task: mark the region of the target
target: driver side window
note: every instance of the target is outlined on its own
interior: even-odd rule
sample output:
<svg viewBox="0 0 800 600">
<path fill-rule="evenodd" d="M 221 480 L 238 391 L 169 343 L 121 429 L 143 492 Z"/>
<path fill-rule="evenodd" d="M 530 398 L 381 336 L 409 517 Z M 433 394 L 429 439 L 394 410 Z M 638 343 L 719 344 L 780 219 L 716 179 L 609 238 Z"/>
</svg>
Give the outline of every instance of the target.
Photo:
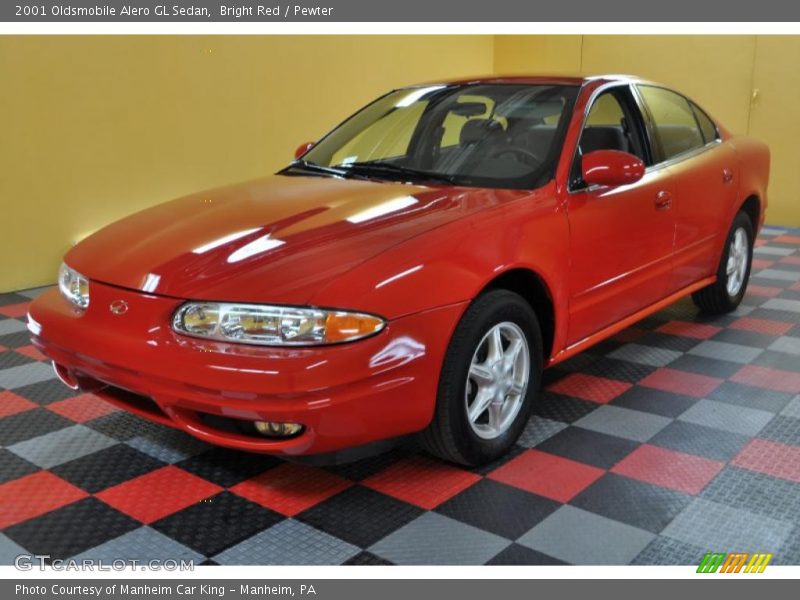
<svg viewBox="0 0 800 600">
<path fill-rule="evenodd" d="M 638 115 L 633 110 L 630 92 L 625 88 L 614 88 L 603 93 L 596 98 L 590 109 L 584 124 L 571 174 L 571 188 L 576 189 L 584 187 L 581 175 L 581 156 L 599 150 L 616 150 L 633 154 L 648 164 Z"/>
</svg>

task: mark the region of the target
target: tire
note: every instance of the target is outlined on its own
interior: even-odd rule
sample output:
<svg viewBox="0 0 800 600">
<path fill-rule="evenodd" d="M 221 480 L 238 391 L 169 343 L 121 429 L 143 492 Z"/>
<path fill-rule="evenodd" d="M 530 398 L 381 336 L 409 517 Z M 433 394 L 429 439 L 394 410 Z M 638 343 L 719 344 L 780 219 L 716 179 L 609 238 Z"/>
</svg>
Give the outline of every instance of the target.
<svg viewBox="0 0 800 600">
<path fill-rule="evenodd" d="M 505 290 L 493 290 L 479 296 L 469 307 L 458 324 L 447 349 L 440 376 L 434 417 L 429 427 L 420 434 L 421 445 L 429 452 L 447 461 L 468 466 L 477 466 L 493 461 L 507 452 L 519 437 L 527 422 L 532 404 L 541 383 L 542 365 L 542 337 L 536 314 L 530 305 L 518 294 Z M 498 341 L 502 352 L 498 354 Z"/>
<path fill-rule="evenodd" d="M 697 307 L 704 313 L 712 315 L 723 314 L 735 310 L 744 297 L 748 283 L 752 264 L 754 232 L 752 222 L 744 212 L 739 212 L 734 219 L 726 240 L 721 259 L 717 271 L 717 281 L 710 285 L 692 294 L 692 298 Z M 747 247 L 741 248 L 742 242 Z"/>
</svg>

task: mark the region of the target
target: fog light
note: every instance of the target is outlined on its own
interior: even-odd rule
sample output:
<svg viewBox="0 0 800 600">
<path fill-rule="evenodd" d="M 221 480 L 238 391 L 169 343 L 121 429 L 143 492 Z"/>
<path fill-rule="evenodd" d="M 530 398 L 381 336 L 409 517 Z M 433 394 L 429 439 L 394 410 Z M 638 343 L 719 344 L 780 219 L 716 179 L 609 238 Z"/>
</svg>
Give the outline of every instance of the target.
<svg viewBox="0 0 800 600">
<path fill-rule="evenodd" d="M 268 422 L 259 421 L 255 421 L 254 424 L 256 430 L 261 434 L 268 437 L 288 437 L 293 436 L 301 432 L 303 428 L 302 424 L 294 423 Z"/>
</svg>

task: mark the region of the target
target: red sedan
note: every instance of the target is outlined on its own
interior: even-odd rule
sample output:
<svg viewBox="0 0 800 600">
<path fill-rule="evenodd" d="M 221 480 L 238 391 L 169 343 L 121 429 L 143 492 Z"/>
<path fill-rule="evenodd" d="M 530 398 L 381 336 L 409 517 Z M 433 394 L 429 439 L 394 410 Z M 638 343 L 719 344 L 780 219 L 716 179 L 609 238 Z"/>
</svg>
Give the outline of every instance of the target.
<svg viewBox="0 0 800 600">
<path fill-rule="evenodd" d="M 542 371 L 690 293 L 701 310 L 714 314 L 733 310 L 743 298 L 749 277 L 754 236 L 763 222 L 769 166 L 769 149 L 760 142 L 730 134 L 693 101 L 658 84 L 617 76 L 580 79 L 537 77 L 468 80 L 398 89 L 378 98 L 314 144 L 300 146 L 296 160 L 274 176 L 189 196 L 143 211 L 104 228 L 70 250 L 59 273 L 59 288 L 39 297 L 30 308 L 29 327 L 35 344 L 51 359 L 65 384 L 92 392 L 131 411 L 216 444 L 257 452 L 342 458 L 344 449 L 369 448 L 415 432 L 430 451 L 450 461 L 474 466 L 505 453 L 521 433 L 540 386 Z"/>
</svg>

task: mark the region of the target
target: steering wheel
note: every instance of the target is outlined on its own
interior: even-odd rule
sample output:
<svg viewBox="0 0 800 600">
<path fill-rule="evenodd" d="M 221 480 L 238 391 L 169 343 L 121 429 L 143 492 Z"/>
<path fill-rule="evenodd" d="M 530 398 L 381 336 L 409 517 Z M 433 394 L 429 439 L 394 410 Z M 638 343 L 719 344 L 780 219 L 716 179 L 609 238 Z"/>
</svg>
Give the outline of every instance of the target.
<svg viewBox="0 0 800 600">
<path fill-rule="evenodd" d="M 507 154 L 508 154 L 523 158 L 520 162 L 531 165 L 541 164 L 541 159 L 534 153 L 524 148 L 513 146 L 507 146 L 509 147 L 502 148 L 494 152 L 489 156 L 492 158 L 498 158 Z"/>
</svg>

